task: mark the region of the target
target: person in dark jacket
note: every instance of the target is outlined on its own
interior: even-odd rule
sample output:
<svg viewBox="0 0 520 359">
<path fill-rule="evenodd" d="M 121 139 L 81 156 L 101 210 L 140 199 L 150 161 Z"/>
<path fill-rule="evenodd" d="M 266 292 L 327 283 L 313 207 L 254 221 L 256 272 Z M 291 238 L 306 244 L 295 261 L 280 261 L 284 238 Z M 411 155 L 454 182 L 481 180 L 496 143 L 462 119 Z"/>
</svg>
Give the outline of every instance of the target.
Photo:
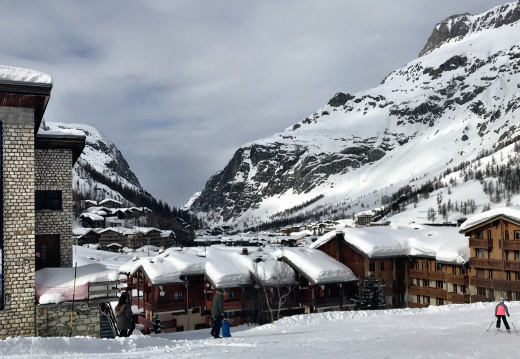
<svg viewBox="0 0 520 359">
<path fill-rule="evenodd" d="M 504 298 L 500 298 L 500 302 L 497 305 L 495 309 L 495 314 L 497 318 L 497 321 L 496 326 L 497 330 L 500 329 L 500 321 L 502 320 L 504 323 L 504 325 L 508 332 L 510 332 L 510 328 L 508 323 L 506 319 L 506 313 L 508 317 L 509 316 L 510 316 L 508 309 L 504 302 L 505 302 Z"/>
<path fill-rule="evenodd" d="M 131 335 L 135 327 L 135 323 L 133 321 L 131 305 L 131 300 L 130 295 L 126 289 L 125 291 L 121 293 L 118 303 L 114 309 L 116 316 L 117 325 L 120 332 L 119 336 L 123 337 L 127 337 Z"/>
<path fill-rule="evenodd" d="M 211 334 L 214 338 L 220 338 L 220 331 L 223 317 L 225 313 L 224 310 L 224 295 L 222 289 L 217 289 L 216 293 L 212 301 L 211 311 L 213 319 L 213 324 Z"/>
</svg>

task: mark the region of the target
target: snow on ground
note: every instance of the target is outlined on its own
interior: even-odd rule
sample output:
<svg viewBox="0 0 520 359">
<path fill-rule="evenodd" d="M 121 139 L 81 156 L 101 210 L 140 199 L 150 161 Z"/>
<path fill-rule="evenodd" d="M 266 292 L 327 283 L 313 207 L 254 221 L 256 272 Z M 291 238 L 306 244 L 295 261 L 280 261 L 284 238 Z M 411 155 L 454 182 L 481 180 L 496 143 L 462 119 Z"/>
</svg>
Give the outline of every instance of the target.
<svg viewBox="0 0 520 359">
<path fill-rule="evenodd" d="M 315 358 L 319 357 L 336 358 L 473 358 L 518 358 L 518 347 L 519 337 L 512 328 L 513 333 L 496 332 L 493 325 L 490 330 L 485 331 L 494 320 L 494 308 L 497 303 L 476 303 L 465 305 L 449 305 L 424 309 L 408 309 L 377 311 L 335 312 L 287 317 L 275 323 L 262 326 L 231 328 L 232 338 L 210 339 L 209 329 L 187 332 L 145 336 L 137 333 L 129 338 L 118 338 L 114 340 L 83 337 L 63 338 L 47 338 L 13 337 L 0 341 L 0 358 L 26 359 L 33 358 L 84 358 L 93 359 L 114 356 L 129 358 L 265 358 Z M 510 321 L 520 330 L 520 302 L 508 302 L 511 315 Z"/>
</svg>

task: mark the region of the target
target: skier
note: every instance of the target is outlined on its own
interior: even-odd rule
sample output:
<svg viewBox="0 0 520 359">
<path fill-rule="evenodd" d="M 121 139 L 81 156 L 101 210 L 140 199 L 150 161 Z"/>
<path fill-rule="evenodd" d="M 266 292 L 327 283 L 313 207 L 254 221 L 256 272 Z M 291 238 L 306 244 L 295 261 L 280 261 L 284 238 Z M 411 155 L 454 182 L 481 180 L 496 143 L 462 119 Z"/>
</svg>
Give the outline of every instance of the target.
<svg viewBox="0 0 520 359">
<path fill-rule="evenodd" d="M 495 311 L 495 315 L 497 319 L 496 327 L 498 331 L 500 328 L 500 322 L 502 318 L 502 322 L 503 321 L 508 333 L 510 333 L 510 328 L 508 323 L 506 319 L 506 313 L 508 317 L 509 316 L 510 316 L 508 309 L 504 302 L 505 302 L 504 298 L 500 298 L 500 300 L 499 304 L 497 304 Z"/>
<path fill-rule="evenodd" d="M 220 338 L 220 332 L 222 321 L 224 314 L 224 297 L 222 289 L 217 289 L 216 293 L 212 301 L 212 305 L 211 309 L 213 320 L 213 324 L 211 334 L 214 338 Z"/>
</svg>

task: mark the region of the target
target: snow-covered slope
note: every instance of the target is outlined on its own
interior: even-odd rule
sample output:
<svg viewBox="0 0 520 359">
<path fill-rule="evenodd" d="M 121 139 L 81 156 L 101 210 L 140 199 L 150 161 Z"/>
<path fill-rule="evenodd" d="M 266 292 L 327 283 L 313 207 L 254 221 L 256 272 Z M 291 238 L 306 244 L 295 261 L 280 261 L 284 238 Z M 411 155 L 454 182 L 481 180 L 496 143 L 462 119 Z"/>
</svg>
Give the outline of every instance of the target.
<svg viewBox="0 0 520 359">
<path fill-rule="evenodd" d="M 249 327 L 245 325 L 231 328 L 232 337 L 215 340 L 209 336 L 210 329 L 144 336 L 136 332 L 130 337 L 111 340 L 84 337 L 62 338 L 49 338 L 13 337 L 0 341 L 0 358 L 37 359 L 87 358 L 91 359 L 112 357 L 137 358 L 249 358 L 355 358 L 366 359 L 393 358 L 397 359 L 408 358 L 511 359 L 518 358 L 518 336 L 511 325 L 512 335 L 503 330 L 496 333 L 494 311 L 496 303 L 475 303 L 464 305 L 450 305 L 420 309 L 403 309 L 376 311 L 331 312 L 287 317 L 269 325 Z M 518 329 L 520 306 L 518 302 L 507 302 L 511 316 L 508 320 Z"/>
<path fill-rule="evenodd" d="M 248 227 L 274 218 L 275 213 L 294 208 L 300 211 L 315 211 L 324 206 L 341 205 L 355 212 L 363 210 L 365 203 L 369 208 L 381 206 L 381 197 L 391 195 L 399 188 L 412 182 L 418 186 L 442 174 L 446 169 L 476 158 L 481 150 L 488 150 L 519 135 L 520 79 L 520 1 L 492 9 L 484 14 L 453 16 L 437 24 L 420 57 L 388 75 L 378 87 L 354 94 L 338 93 L 326 105 L 298 123 L 271 137 L 249 143 L 238 149 L 226 167 L 209 179 L 202 193 L 193 200 L 190 209 L 206 217 L 208 223 L 215 225 L 238 223 L 240 227 Z"/>
<path fill-rule="evenodd" d="M 40 129 L 38 133 L 44 133 L 50 131 L 68 131 L 72 130 L 78 133 L 83 133 L 86 137 L 86 145 L 81 155 L 73 168 L 73 190 L 88 199 L 95 200 L 101 200 L 109 198 L 124 202 L 125 198 L 112 183 L 117 185 L 140 193 L 144 192 L 136 176 L 132 171 L 124 157 L 114 144 L 113 142 L 95 128 L 84 124 L 69 124 L 54 122 L 45 122 Z"/>
</svg>

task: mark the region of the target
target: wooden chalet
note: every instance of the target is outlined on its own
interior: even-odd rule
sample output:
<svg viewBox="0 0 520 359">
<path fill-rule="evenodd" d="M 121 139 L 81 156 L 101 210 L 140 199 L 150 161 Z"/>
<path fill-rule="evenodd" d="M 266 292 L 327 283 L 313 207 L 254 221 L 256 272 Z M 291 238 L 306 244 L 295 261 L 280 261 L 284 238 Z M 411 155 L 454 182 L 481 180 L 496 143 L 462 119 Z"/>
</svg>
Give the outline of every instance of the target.
<svg viewBox="0 0 520 359">
<path fill-rule="evenodd" d="M 480 301 L 495 301 L 502 297 L 509 301 L 514 300 L 520 300 L 520 208 L 506 207 L 489 210 L 469 218 L 460 228 L 460 232 L 469 238 L 470 258 L 469 290 L 471 302 Z"/>
<path fill-rule="evenodd" d="M 349 267 L 363 281 L 369 274 L 378 279 L 384 286 L 384 291 L 387 307 L 391 308 L 414 307 L 422 307 L 452 303 L 467 303 L 470 299 L 468 293 L 468 269 L 467 247 L 465 239 L 459 235 L 457 229 L 448 227 L 436 228 L 415 225 L 411 227 L 379 227 L 349 228 L 323 237 L 310 246 L 317 248 Z"/>
</svg>

